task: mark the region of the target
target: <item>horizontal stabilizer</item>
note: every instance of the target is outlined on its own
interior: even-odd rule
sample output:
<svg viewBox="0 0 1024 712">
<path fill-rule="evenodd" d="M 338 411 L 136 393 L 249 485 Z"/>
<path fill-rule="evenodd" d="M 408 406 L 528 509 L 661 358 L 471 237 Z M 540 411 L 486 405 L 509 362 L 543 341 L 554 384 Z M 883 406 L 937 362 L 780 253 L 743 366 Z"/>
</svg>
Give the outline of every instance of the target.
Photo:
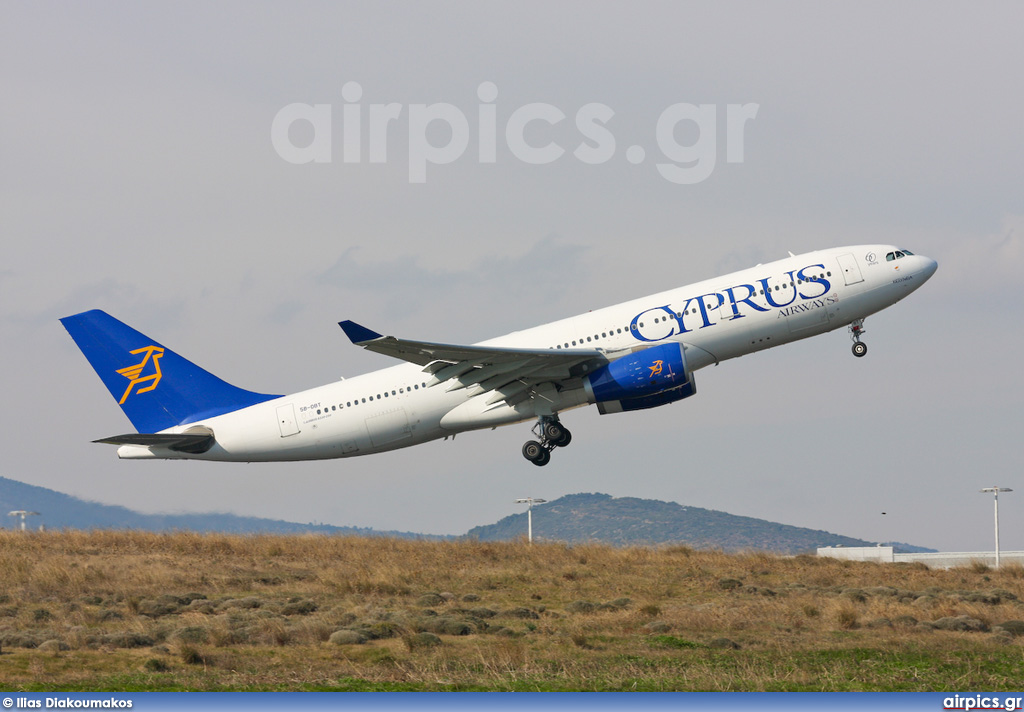
<svg viewBox="0 0 1024 712">
<path fill-rule="evenodd" d="M 172 434 L 157 434 L 139 433 L 119 435 L 93 441 L 97 443 L 119 445 L 133 445 L 147 447 L 163 447 L 176 451 L 197 454 L 207 452 L 213 445 L 215 440 L 213 432 L 209 429 L 196 427 L 184 433 Z"/>
</svg>

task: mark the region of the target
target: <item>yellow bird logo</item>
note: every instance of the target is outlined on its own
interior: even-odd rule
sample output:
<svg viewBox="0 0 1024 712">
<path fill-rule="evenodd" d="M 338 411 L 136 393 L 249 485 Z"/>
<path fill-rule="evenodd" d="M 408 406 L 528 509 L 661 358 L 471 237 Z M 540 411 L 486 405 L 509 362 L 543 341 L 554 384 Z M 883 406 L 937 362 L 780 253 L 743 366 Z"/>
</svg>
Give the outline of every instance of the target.
<svg viewBox="0 0 1024 712">
<path fill-rule="evenodd" d="M 651 372 L 650 375 L 651 378 L 661 375 L 663 368 L 663 360 L 656 360 L 649 368 Z"/>
<path fill-rule="evenodd" d="M 164 355 L 164 349 L 152 345 L 129 352 L 134 355 L 145 354 L 140 363 L 117 370 L 117 373 L 129 379 L 129 384 L 120 400 L 119 405 L 124 403 L 135 386 L 149 382 L 148 386 L 135 390 L 137 394 L 151 391 L 155 389 L 162 377 L 159 359 Z M 140 375 L 150 362 L 153 367 L 153 373 L 145 376 Z"/>
</svg>

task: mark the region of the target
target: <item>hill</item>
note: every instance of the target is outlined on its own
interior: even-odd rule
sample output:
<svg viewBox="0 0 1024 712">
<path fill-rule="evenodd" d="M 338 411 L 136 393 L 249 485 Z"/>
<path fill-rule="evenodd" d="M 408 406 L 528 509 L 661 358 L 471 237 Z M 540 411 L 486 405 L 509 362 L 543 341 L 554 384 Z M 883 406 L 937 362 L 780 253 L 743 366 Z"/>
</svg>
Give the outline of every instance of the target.
<svg viewBox="0 0 1024 712">
<path fill-rule="evenodd" d="M 790 554 L 813 551 L 819 546 L 873 546 L 877 543 L 836 534 L 669 502 L 635 498 L 614 498 L 606 494 L 574 494 L 533 508 L 533 531 L 536 540 L 574 542 L 601 542 L 620 546 L 677 543 L 697 548 L 711 548 L 726 551 L 759 550 Z M 527 530 L 527 513 L 508 516 L 493 525 L 475 527 L 466 536 L 484 541 L 511 540 L 522 537 Z M 931 551 L 920 547 L 897 544 L 900 551 Z"/>
<path fill-rule="evenodd" d="M 0 517 L 13 510 L 27 510 L 40 512 L 41 516 L 28 518 L 27 528 L 36 529 L 41 524 L 50 529 L 129 529 L 154 532 L 179 530 L 200 532 L 293 534 L 311 532 L 324 534 L 442 539 L 447 537 L 427 536 L 407 532 L 379 531 L 370 528 L 346 527 L 310 523 L 306 524 L 263 518 L 242 516 L 226 513 L 170 514 L 143 514 L 124 507 L 87 501 L 56 491 L 0 477 Z M 18 518 L 10 517 L 4 528 L 15 528 L 20 525 Z"/>
<path fill-rule="evenodd" d="M 875 542 L 669 502 L 634 498 L 614 498 L 606 494 L 572 494 L 533 509 L 535 539 L 579 543 L 601 542 L 617 546 L 636 546 L 675 543 L 726 551 L 759 550 L 786 553 L 812 552 L 818 546 L 873 546 Z M 127 529 L 156 532 L 177 530 L 199 532 L 296 534 L 303 533 L 449 540 L 459 537 L 287 521 L 223 513 L 143 514 L 124 507 L 87 501 L 60 492 L 0 477 L 0 516 L 15 509 L 41 512 L 42 516 L 29 518 L 27 526 L 33 530 L 42 525 L 49 529 Z M 523 537 L 527 529 L 526 512 L 505 517 L 496 523 L 472 528 L 464 537 L 486 541 L 512 541 Z M 920 547 L 896 544 L 899 551 L 932 551 Z M 15 517 L 9 517 L 5 528 L 16 528 L 19 523 Z"/>
</svg>

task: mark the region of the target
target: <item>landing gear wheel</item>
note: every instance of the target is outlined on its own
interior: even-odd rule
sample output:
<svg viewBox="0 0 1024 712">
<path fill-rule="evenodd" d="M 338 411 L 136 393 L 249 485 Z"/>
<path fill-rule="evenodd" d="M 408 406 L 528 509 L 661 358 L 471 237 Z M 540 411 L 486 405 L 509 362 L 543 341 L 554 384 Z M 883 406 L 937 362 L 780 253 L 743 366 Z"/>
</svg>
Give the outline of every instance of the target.
<svg viewBox="0 0 1024 712">
<path fill-rule="evenodd" d="M 526 442 L 522 448 L 522 455 L 528 460 L 537 464 L 540 459 L 547 455 L 547 459 L 550 459 L 550 454 L 539 442 L 531 440 Z"/>
<path fill-rule="evenodd" d="M 571 433 L 557 421 L 550 421 L 543 426 L 543 436 L 545 441 L 553 447 L 563 447 L 567 445 L 571 442 Z"/>
<path fill-rule="evenodd" d="M 560 447 L 565 447 L 569 445 L 572 439 L 572 435 L 571 432 L 563 427 L 562 430 L 562 436 L 559 440 L 554 443 L 555 446 Z"/>
<path fill-rule="evenodd" d="M 571 442 L 572 436 L 569 430 L 560 423 L 556 416 L 541 416 L 533 427 L 532 431 L 539 440 L 530 440 L 523 445 L 522 453 L 525 458 L 537 466 L 543 466 L 550 462 L 552 451 L 557 447 L 565 447 Z"/>
<path fill-rule="evenodd" d="M 852 351 L 855 357 L 863 357 L 867 352 L 867 345 L 861 342 L 861 337 L 866 331 L 864 328 L 864 319 L 856 319 L 848 327 L 851 338 L 853 341 Z"/>
</svg>

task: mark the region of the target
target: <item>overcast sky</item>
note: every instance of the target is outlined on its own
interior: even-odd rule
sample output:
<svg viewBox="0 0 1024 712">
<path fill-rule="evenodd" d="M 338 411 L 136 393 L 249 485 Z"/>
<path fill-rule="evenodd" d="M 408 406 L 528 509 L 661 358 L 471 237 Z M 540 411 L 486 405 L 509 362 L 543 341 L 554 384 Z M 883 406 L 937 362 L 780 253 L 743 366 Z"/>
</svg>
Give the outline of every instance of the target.
<svg viewBox="0 0 1024 712">
<path fill-rule="evenodd" d="M 550 3 L 94 3 L 4 3 L 0 25 L 0 228 L 0 353 L 3 359 L 0 476 L 146 512 L 216 512 L 453 535 L 520 510 L 513 499 L 593 492 L 666 500 L 874 540 L 899 540 L 946 550 L 981 550 L 992 547 L 992 502 L 982 486 L 1014 487 L 1001 501 L 1003 549 L 1024 549 L 1022 274 L 1024 270 L 1023 11 L 1018 3 Z M 113 448 L 89 442 L 131 428 L 57 319 L 90 308 L 104 309 L 232 383 L 261 392 L 288 393 L 394 364 L 351 345 L 336 324 L 350 318 L 387 334 L 454 343 L 473 342 L 803 251 L 868 242 L 894 243 L 939 260 L 937 275 L 909 299 L 867 320 L 868 357 L 854 359 L 845 329 L 702 370 L 695 398 L 642 413 L 602 416 L 591 406 L 562 416 L 575 438 L 545 469 L 532 466 L 519 454 L 529 423 L 369 457 L 313 463 L 253 464 L 118 461 Z M 468 120 L 468 148 L 447 165 L 426 165 L 424 182 L 409 181 L 418 139 L 411 118 L 418 107 L 449 104 Z M 286 161 L 270 137 L 275 115 L 293 103 L 331 106 L 329 161 L 298 164 Z M 713 107 L 716 131 L 698 134 L 694 121 L 681 121 L 667 143 L 682 146 L 701 141 L 714 165 L 704 181 L 674 184 L 657 169 L 673 155 L 656 130 L 661 115 L 677 103 Z M 524 137 L 533 146 L 557 145 L 566 151 L 550 164 L 528 164 L 504 132 L 517 109 L 535 103 L 551 104 L 567 118 L 553 126 L 531 122 Z M 573 153 L 586 140 L 574 121 L 583 106 L 608 106 L 611 155 L 587 164 Z M 387 132 L 386 161 L 369 162 L 369 105 L 399 104 L 402 111 Z M 358 161 L 344 151 L 345 103 L 363 116 L 363 149 Z M 480 160 L 481 103 L 496 115 L 494 161 Z M 758 111 L 737 136 L 727 130 L 728 106 L 755 104 Z M 296 121 L 286 135 L 292 146 L 323 145 L 309 122 Z M 433 122 L 427 140 L 442 146 L 459 132 Z M 351 81 L 362 90 L 355 102 L 342 96 Z"/>
</svg>

